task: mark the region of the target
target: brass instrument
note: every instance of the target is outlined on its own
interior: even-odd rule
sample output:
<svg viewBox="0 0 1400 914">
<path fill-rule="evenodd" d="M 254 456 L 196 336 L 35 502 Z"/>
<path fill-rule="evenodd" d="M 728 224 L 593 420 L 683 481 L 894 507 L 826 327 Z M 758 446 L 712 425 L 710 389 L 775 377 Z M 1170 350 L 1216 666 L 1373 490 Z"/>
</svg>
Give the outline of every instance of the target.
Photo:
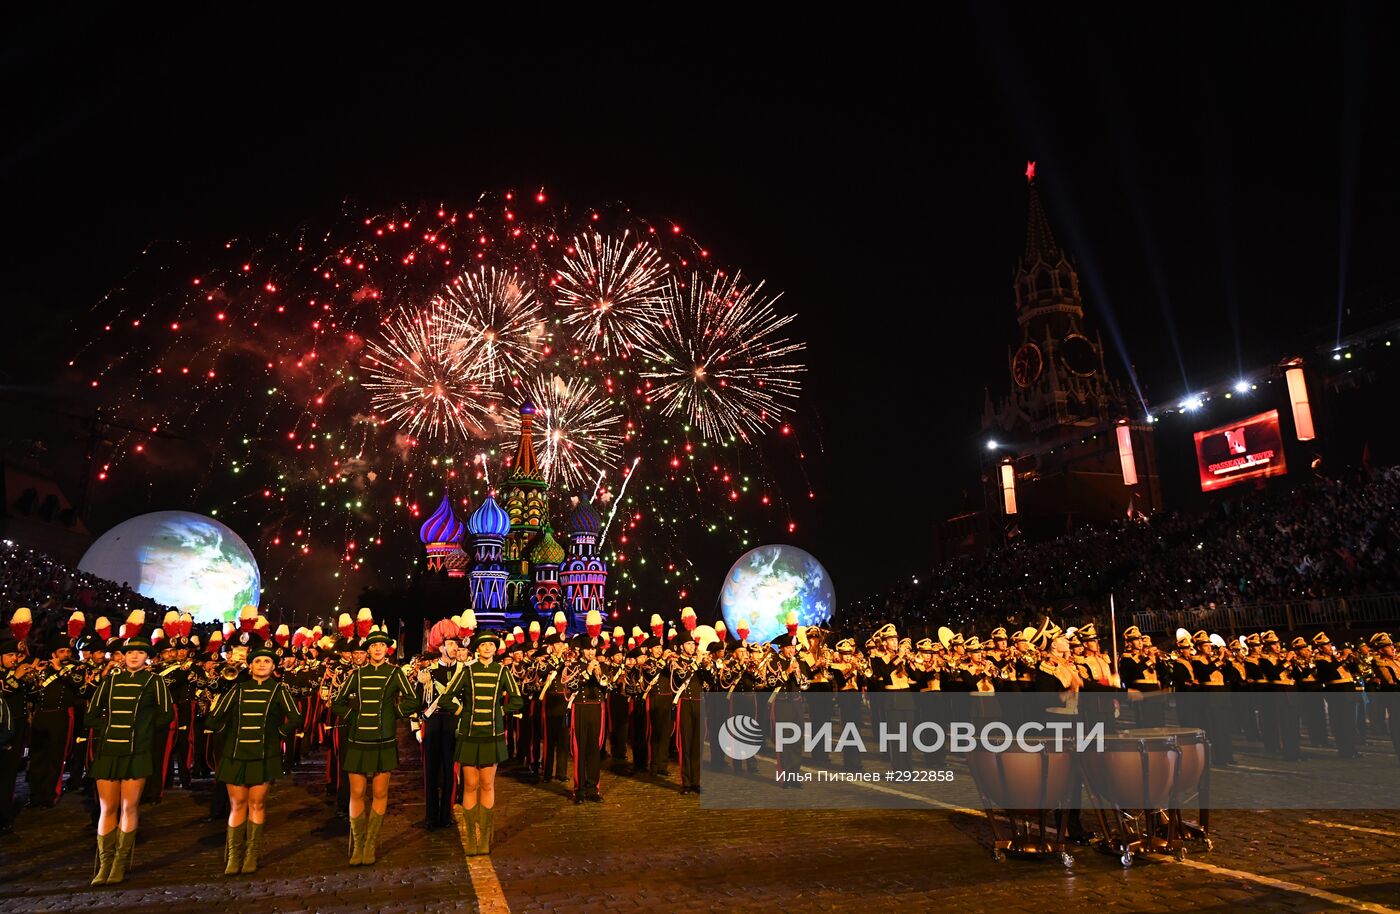
<svg viewBox="0 0 1400 914">
<path fill-rule="evenodd" d="M 317 691 L 320 698 L 323 702 L 328 702 L 338 693 L 346 675 L 350 672 L 348 667 L 336 662 L 328 662 Z"/>
<path fill-rule="evenodd" d="M 909 659 L 907 649 L 901 646 L 893 662 L 890 677 L 891 686 L 896 689 L 907 689 L 911 687 L 912 681 L 908 675 L 909 669 Z"/>
</svg>

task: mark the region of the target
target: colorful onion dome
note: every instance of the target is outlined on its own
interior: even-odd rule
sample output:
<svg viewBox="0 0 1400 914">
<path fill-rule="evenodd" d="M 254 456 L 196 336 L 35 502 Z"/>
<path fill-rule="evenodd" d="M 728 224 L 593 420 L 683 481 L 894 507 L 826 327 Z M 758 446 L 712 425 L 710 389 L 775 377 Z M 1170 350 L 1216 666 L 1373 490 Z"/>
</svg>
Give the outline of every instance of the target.
<svg viewBox="0 0 1400 914">
<path fill-rule="evenodd" d="M 462 537 L 463 527 L 453 511 L 448 494 L 444 493 L 443 499 L 438 507 L 420 528 L 420 541 L 426 545 L 430 543 L 458 543 Z"/>
<path fill-rule="evenodd" d="M 469 518 L 468 529 L 473 536 L 493 536 L 504 537 L 510 532 L 511 522 L 508 513 L 498 505 L 493 496 L 488 495 Z"/>
<path fill-rule="evenodd" d="M 551 529 L 546 527 L 542 535 L 530 551 L 529 556 L 530 562 L 535 565 L 547 564 L 552 565 L 557 565 L 562 563 L 566 556 L 564 548 L 553 538 Z"/>
<path fill-rule="evenodd" d="M 569 519 L 569 533 L 574 534 L 597 534 L 601 529 L 602 523 L 599 515 L 589 502 L 580 498 Z"/>
</svg>

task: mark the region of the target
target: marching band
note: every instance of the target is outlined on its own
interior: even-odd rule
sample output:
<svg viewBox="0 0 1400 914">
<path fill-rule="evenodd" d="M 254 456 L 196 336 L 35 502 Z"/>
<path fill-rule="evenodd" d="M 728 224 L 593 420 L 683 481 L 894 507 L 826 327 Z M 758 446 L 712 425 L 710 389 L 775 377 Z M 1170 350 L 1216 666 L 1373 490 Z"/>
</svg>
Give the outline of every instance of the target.
<svg viewBox="0 0 1400 914">
<path fill-rule="evenodd" d="M 885 624 L 864 641 L 787 620 L 786 633 L 770 642 L 750 642 L 748 627 L 700 626 L 689 609 L 674 626 L 653 614 L 649 630 L 605 632 L 597 612 L 588 615 L 584 633 L 569 638 L 562 612 L 546 630 L 478 632 L 470 612 L 437 625 L 428 651 L 399 666 L 391 656 L 397 646 L 365 610 L 354 620 L 342 613 L 337 638 L 316 629 L 273 633 L 256 612 L 201 644 L 176 615 L 148 642 L 135 612 L 117 638 L 82 632 L 81 619 L 32 658 L 13 635 L 0 634 L 0 782 L 3 802 L 11 802 L 18 747 L 27 745 L 30 804 L 51 806 L 63 791 L 94 781 L 97 801 L 95 885 L 120 884 L 131 870 L 142 793 L 211 773 L 221 784 L 210 817 L 226 820 L 225 875 L 256 872 L 269 784 L 314 751 L 326 752 L 328 797 L 343 799 L 350 830 L 349 864 L 372 865 L 398 754 L 399 723 L 408 720 L 422 748 L 427 811 L 422 827 L 463 826 L 473 855 L 491 852 L 498 765 L 533 783 L 565 782 L 572 802 L 602 802 L 602 759 L 612 756 L 612 772 L 667 779 L 674 754 L 680 794 L 700 793 L 707 741 L 710 767 L 754 772 L 756 760 L 734 761 L 719 752 L 715 729 L 706 730 L 705 693 L 723 693 L 731 711 L 765 721 L 862 722 L 867 714 L 909 715 L 915 692 L 949 692 L 949 702 L 1008 691 L 1046 694 L 1115 692 L 1137 727 L 1161 726 L 1170 693 L 1211 694 L 1213 700 L 1197 704 L 1220 766 L 1232 763 L 1231 739 L 1248 736 L 1285 759 L 1298 759 L 1304 733 L 1313 746 L 1334 745 L 1340 758 L 1355 758 L 1366 727 L 1385 728 L 1400 760 L 1400 660 L 1386 632 L 1338 649 L 1323 632 L 1285 641 L 1271 630 L 1226 641 L 1216 634 L 1178 632 L 1174 644 L 1162 648 L 1131 626 L 1111 657 L 1093 622 L 1063 630 L 1052 621 L 1017 631 L 997 626 L 983 639 L 945 629 L 916 641 Z M 775 759 L 779 773 L 798 772 L 804 762 L 800 748 L 789 745 Z M 894 692 L 899 698 L 866 709 L 866 692 Z M 859 770 L 862 758 L 848 749 L 839 760 L 847 770 Z M 1263 692 L 1287 694 L 1282 703 L 1254 700 Z M 887 759 L 908 768 L 907 755 Z"/>
</svg>

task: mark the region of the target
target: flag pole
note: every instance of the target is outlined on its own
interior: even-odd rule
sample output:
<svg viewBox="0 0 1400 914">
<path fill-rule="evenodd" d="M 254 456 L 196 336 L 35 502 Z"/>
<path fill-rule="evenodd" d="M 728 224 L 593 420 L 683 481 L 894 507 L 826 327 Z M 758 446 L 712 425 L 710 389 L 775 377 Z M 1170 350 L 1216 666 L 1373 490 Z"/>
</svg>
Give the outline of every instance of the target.
<svg viewBox="0 0 1400 914">
<path fill-rule="evenodd" d="M 1110 592 L 1110 609 L 1111 629 L 1113 668 L 1114 675 L 1118 674 L 1118 646 L 1116 631 L 1116 607 L 1113 594 Z"/>
</svg>

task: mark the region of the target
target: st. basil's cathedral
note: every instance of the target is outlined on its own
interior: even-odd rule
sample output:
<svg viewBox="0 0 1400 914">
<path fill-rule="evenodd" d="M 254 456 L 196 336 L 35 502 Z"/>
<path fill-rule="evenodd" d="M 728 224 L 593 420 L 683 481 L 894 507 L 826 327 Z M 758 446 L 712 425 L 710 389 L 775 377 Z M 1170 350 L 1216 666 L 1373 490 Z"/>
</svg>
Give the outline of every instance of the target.
<svg viewBox="0 0 1400 914">
<path fill-rule="evenodd" d="M 492 491 L 481 501 L 463 524 L 454 510 L 449 492 L 418 531 L 426 553 L 432 593 L 456 605 L 471 609 L 482 628 L 508 628 L 537 619 L 547 624 L 558 610 L 566 613 L 570 631 L 583 631 L 589 610 L 603 614 L 608 568 L 598 552 L 603 523 L 595 508 L 581 497 L 575 497 L 564 524 L 561 544 L 549 522 L 549 487 L 537 463 L 533 440 L 534 404 L 527 401 L 520 405 L 520 436 L 513 466 L 505 481 L 503 504 Z"/>
</svg>

